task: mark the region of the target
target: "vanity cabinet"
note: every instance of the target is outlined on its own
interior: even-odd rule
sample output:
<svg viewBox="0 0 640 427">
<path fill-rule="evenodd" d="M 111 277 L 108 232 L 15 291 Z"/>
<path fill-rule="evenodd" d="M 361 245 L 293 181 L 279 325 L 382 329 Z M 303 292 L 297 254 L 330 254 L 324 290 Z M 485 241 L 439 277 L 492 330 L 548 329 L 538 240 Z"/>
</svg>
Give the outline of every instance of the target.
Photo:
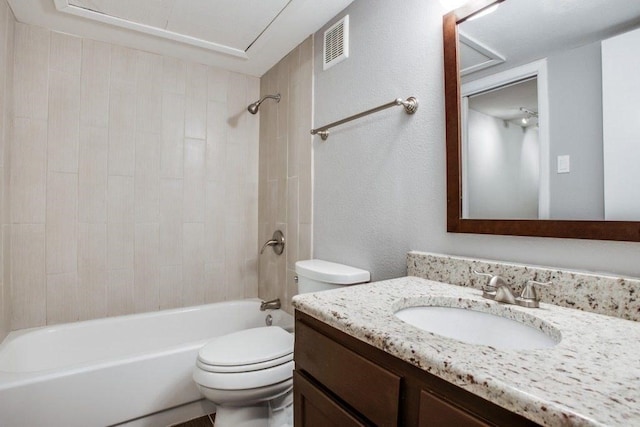
<svg viewBox="0 0 640 427">
<path fill-rule="evenodd" d="M 296 427 L 357 426 L 532 426 L 537 424 L 447 382 L 429 373 L 350 336 L 301 312 L 296 311 L 294 360 L 296 365 L 294 375 L 294 415 Z"/>
</svg>

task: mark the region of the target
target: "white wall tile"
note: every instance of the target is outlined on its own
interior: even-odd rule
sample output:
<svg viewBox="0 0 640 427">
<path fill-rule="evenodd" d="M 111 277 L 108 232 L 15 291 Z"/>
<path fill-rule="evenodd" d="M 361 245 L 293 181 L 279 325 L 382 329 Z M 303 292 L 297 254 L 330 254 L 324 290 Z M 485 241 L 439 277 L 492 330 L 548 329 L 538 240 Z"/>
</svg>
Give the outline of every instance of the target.
<svg viewBox="0 0 640 427">
<path fill-rule="evenodd" d="M 206 182 L 205 211 L 204 250 L 209 259 L 207 262 L 220 261 L 224 262 L 225 258 L 225 248 L 223 243 L 225 240 L 225 230 L 227 217 L 224 203 L 226 190 L 224 184 L 214 181 Z"/>
<path fill-rule="evenodd" d="M 160 158 L 160 138 L 159 134 L 138 132 L 136 135 L 136 140 L 135 181 L 135 218 L 137 223 L 159 222 Z"/>
<path fill-rule="evenodd" d="M 51 32 L 50 37 L 50 60 L 49 65 L 51 69 L 76 76 L 80 75 L 81 71 L 82 39 L 78 37 L 66 34 L 55 32 Z"/>
<path fill-rule="evenodd" d="M 207 67 L 203 65 L 190 63 L 187 66 L 187 80 L 186 93 L 185 116 L 185 137 L 189 138 L 206 139 L 207 101 Z"/>
<path fill-rule="evenodd" d="M 204 250 L 204 223 L 185 223 L 183 227 L 183 272 L 184 276 L 183 291 L 183 300 L 187 305 L 202 304 L 205 302 L 205 268 L 204 268 L 206 256 Z"/>
<path fill-rule="evenodd" d="M 129 269 L 124 269 L 108 270 L 107 277 L 107 316 L 116 316 L 134 313 L 134 273 L 133 268 Z"/>
<path fill-rule="evenodd" d="M 47 191 L 46 238 L 46 274 L 73 273 L 77 272 L 77 223 L 78 201 L 78 174 L 51 172 L 48 175 Z"/>
<path fill-rule="evenodd" d="M 10 194 L 11 218 L 13 223 L 45 223 L 45 215 L 46 163 L 47 121 L 27 119 L 22 118 L 13 120 L 11 143 L 11 163 L 10 184 L 12 190 Z"/>
<path fill-rule="evenodd" d="M 12 330 L 45 325 L 46 323 L 46 294 L 45 255 L 45 224 L 13 224 L 11 230 L 11 303 L 12 307 L 11 320 L 11 326 Z"/>
<path fill-rule="evenodd" d="M 136 79 L 136 70 L 137 50 L 115 45 L 111 45 L 111 79 L 131 83 L 135 83 Z"/>
<path fill-rule="evenodd" d="M 10 131 L 11 159 L 4 159 L 0 149 L 0 174 L 12 188 L 8 204 L 0 197 L 3 214 L 11 215 L 12 225 L 3 226 L 9 256 L 0 259 L 0 278 L 4 260 L 6 281 L 0 280 L 0 301 L 9 283 L 17 286 L 9 304 L 0 302 L 0 316 L 11 316 L 12 327 L 28 327 L 80 319 L 90 319 L 257 295 L 258 141 L 260 116 L 250 116 L 245 107 L 259 97 L 259 79 L 157 55 L 19 24 L 15 32 L 18 55 L 11 71 L 16 73 L 14 85 L 18 98 L 13 104 L 19 117 L 1 125 Z M 0 87 L 0 117 L 4 118 L 5 91 Z M 280 200 L 286 200 L 286 185 L 281 185 L 284 194 L 277 193 Z M 0 67 L 2 63 L 2 34 L 0 30 Z M 0 336 L 4 333 L 0 318 Z"/>
<path fill-rule="evenodd" d="M 174 58 L 167 57 L 163 57 L 163 90 L 167 91 L 171 93 L 184 95 L 186 92 L 186 80 L 187 66 L 185 62 Z"/>
<path fill-rule="evenodd" d="M 107 203 L 107 221 L 110 223 L 133 223 L 135 218 L 134 213 L 134 178 L 127 176 L 108 176 Z"/>
<path fill-rule="evenodd" d="M 82 46 L 81 96 L 81 123 L 87 126 L 100 127 L 107 127 L 109 115 L 109 87 L 111 55 L 111 48 L 108 44 L 87 39 L 83 39 Z"/>
<path fill-rule="evenodd" d="M 109 175 L 133 176 L 135 171 L 135 132 L 133 129 L 121 128 L 110 126 L 109 132 L 108 153 L 108 171 Z"/>
<path fill-rule="evenodd" d="M 246 124 L 247 120 L 259 120 L 259 115 L 252 115 L 247 110 L 247 106 L 256 100 L 248 100 L 247 93 L 247 76 L 236 73 L 230 73 L 227 97 L 228 124 L 227 139 L 229 144 L 237 144 L 245 142 L 247 137 L 247 129 Z M 266 105 L 276 102 L 270 99 L 260 106 L 261 110 L 273 107 L 273 105 Z"/>
<path fill-rule="evenodd" d="M 81 126 L 80 133 L 80 145 L 78 179 L 78 217 L 80 222 L 89 223 L 105 223 L 107 211 L 106 197 L 107 193 L 107 174 L 108 130 L 104 128 Z"/>
<path fill-rule="evenodd" d="M 80 105 L 80 82 L 77 75 L 51 70 L 49 76 L 49 100 L 47 156 L 48 170 L 56 172 L 70 172 L 77 173 L 78 167 L 79 127 Z"/>
<path fill-rule="evenodd" d="M 139 51 L 137 52 L 136 75 L 136 127 L 137 131 L 148 132 L 158 132 L 161 127 L 162 113 L 162 78 L 163 62 L 161 56 Z"/>
<path fill-rule="evenodd" d="M 226 138 L 227 126 L 227 116 L 226 103 L 214 102 L 209 102 L 207 109 L 207 132 L 206 155 L 206 160 L 207 180 L 212 181 L 225 182 L 226 178 L 226 150 L 227 142 Z"/>
<path fill-rule="evenodd" d="M 245 210 L 244 209 L 246 200 L 244 179 L 246 175 L 247 165 L 247 150 L 245 144 L 228 144 L 226 151 L 226 159 L 225 172 L 226 180 L 225 184 L 227 189 L 225 198 L 226 208 L 226 214 L 228 218 L 232 218 L 238 220 L 244 219 Z"/>
<path fill-rule="evenodd" d="M 312 248 L 312 148 L 309 132 L 311 125 L 312 85 L 312 39 L 308 38 L 262 77 L 260 85 L 261 94 L 280 92 L 283 100 L 274 108 L 261 110 L 259 160 L 259 197 L 258 216 L 260 238 L 265 239 L 276 229 L 281 228 L 288 240 L 283 257 L 275 257 L 271 254 L 259 258 L 259 270 L 258 291 L 261 298 L 283 298 L 283 308 L 291 312 L 290 298 L 298 291 L 293 279 L 296 260 L 311 258 Z M 248 145 L 249 159 L 253 155 L 252 146 Z M 246 190 L 247 197 L 251 197 L 253 190 Z M 251 79 L 247 85 L 251 89 Z M 246 215 L 251 215 L 250 207 Z M 247 248 L 251 247 L 248 239 Z"/>
<path fill-rule="evenodd" d="M 46 279 L 46 323 L 49 324 L 71 322 L 79 320 L 78 312 L 80 307 L 78 299 L 78 277 L 76 272 L 71 273 L 57 274 L 47 274 Z"/>
<path fill-rule="evenodd" d="M 190 222 L 204 222 L 205 192 L 205 140 L 185 139 L 184 146 L 184 209 L 183 214 L 185 223 Z"/>
<path fill-rule="evenodd" d="M 134 307 L 137 312 L 151 311 L 158 310 L 160 305 L 159 298 L 159 225 L 155 223 L 135 224 L 135 257 L 134 280 Z"/>
<path fill-rule="evenodd" d="M 43 120 L 47 119 L 48 111 L 48 76 L 50 41 L 50 31 L 41 28 L 20 23 L 17 23 L 15 27 L 14 88 L 14 117 L 39 119 Z"/>
<path fill-rule="evenodd" d="M 246 275 L 245 268 L 244 235 L 246 226 L 245 228 L 245 223 L 231 220 L 226 222 L 225 239 L 225 246 L 226 276 L 225 281 L 227 285 L 226 295 L 228 299 L 240 299 L 244 297 L 244 284 Z"/>
<path fill-rule="evenodd" d="M 299 259 L 298 255 L 299 237 L 298 231 L 299 227 L 298 192 L 299 191 L 298 178 L 294 177 L 287 180 L 288 195 L 287 196 L 287 219 L 288 241 L 288 247 L 286 252 L 287 268 L 293 270 L 295 269 L 295 262 Z"/>
<path fill-rule="evenodd" d="M 205 295 L 206 291 L 205 276 L 205 268 L 204 264 L 183 264 L 183 285 L 182 296 L 183 304 L 186 306 L 200 305 L 205 303 L 206 299 Z"/>
<path fill-rule="evenodd" d="M 207 71 L 208 85 L 208 100 L 224 103 L 226 104 L 228 87 L 229 71 L 214 67 L 209 67 Z"/>
<path fill-rule="evenodd" d="M 79 281 L 78 288 L 79 318 L 81 320 L 105 317 L 107 313 L 108 298 L 107 293 L 107 224 L 88 224 L 80 223 L 78 234 L 78 277 Z"/>
<path fill-rule="evenodd" d="M 183 181 L 179 179 L 168 179 L 162 178 L 160 186 L 160 264 L 164 266 L 172 266 L 181 265 L 183 261 L 182 257 L 183 244 L 183 215 L 182 211 L 183 189 Z"/>
<path fill-rule="evenodd" d="M 226 295 L 225 270 L 225 264 L 224 259 L 213 263 L 205 263 L 205 281 L 206 285 L 205 294 L 205 302 L 208 303 L 223 301 L 227 299 Z"/>
<path fill-rule="evenodd" d="M 185 100 L 184 95 L 171 93 L 170 91 L 163 92 L 162 125 L 161 170 L 161 177 L 179 178 L 183 178 L 183 166 L 185 123 Z"/>
<path fill-rule="evenodd" d="M 134 223 L 107 223 L 107 266 L 108 270 L 120 270 L 122 269 L 133 270 L 134 262 Z"/>
<path fill-rule="evenodd" d="M 123 80 L 112 79 L 110 84 L 109 107 L 109 126 L 110 130 L 117 129 L 133 131 L 136 123 L 135 119 L 136 109 L 135 83 Z"/>
<path fill-rule="evenodd" d="M 183 290 L 183 284 L 182 265 L 173 265 L 171 266 L 160 266 L 160 273 L 159 296 L 159 307 L 161 310 L 175 308 L 183 306 L 182 294 Z"/>
</svg>

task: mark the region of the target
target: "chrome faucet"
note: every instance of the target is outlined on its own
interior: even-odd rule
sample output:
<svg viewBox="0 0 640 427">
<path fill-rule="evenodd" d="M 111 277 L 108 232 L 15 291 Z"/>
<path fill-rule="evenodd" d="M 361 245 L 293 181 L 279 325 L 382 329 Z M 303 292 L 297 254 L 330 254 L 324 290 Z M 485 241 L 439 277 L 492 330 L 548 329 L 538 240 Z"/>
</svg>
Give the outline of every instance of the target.
<svg viewBox="0 0 640 427">
<path fill-rule="evenodd" d="M 272 300 L 266 301 L 262 301 L 260 307 L 260 311 L 264 311 L 268 309 L 270 310 L 275 309 L 280 309 L 281 307 L 281 302 L 279 298 L 277 298 Z"/>
<path fill-rule="evenodd" d="M 516 298 L 513 291 L 509 286 L 505 279 L 500 276 L 483 273 L 473 270 L 474 274 L 481 276 L 489 277 L 488 284 L 482 288 L 484 298 L 490 299 L 502 303 L 519 305 L 524 307 L 533 308 L 539 307 L 539 299 L 535 291 L 534 285 L 547 286 L 551 285 L 551 282 L 539 282 L 532 280 L 527 281 L 520 295 Z"/>
</svg>

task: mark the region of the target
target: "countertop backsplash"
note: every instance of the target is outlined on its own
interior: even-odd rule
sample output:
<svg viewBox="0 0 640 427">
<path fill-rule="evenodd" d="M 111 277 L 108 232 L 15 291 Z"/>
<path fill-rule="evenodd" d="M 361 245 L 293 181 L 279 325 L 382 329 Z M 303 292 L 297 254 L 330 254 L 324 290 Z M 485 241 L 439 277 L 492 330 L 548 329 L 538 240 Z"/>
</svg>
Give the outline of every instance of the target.
<svg viewBox="0 0 640 427">
<path fill-rule="evenodd" d="M 536 290 L 542 302 L 636 321 L 640 321 L 640 279 L 528 265 L 412 251 L 407 254 L 407 275 L 456 285 L 480 289 L 487 283 L 487 278 L 474 274 L 472 270 L 502 276 L 517 294 L 529 279 L 541 282 L 553 282 L 549 287 L 537 286 Z"/>
</svg>

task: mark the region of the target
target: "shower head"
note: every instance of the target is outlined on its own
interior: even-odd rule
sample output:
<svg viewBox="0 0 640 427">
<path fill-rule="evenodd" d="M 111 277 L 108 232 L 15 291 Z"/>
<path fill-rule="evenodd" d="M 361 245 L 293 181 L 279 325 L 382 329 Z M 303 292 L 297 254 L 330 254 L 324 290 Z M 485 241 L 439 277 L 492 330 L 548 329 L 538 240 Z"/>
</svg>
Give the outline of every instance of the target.
<svg viewBox="0 0 640 427">
<path fill-rule="evenodd" d="M 250 113 L 255 115 L 258 112 L 260 104 L 266 99 L 269 98 L 274 99 L 277 101 L 275 102 L 280 102 L 281 97 L 279 93 L 275 95 L 267 95 L 262 98 L 259 100 L 251 104 L 247 107 L 247 109 Z"/>
</svg>

